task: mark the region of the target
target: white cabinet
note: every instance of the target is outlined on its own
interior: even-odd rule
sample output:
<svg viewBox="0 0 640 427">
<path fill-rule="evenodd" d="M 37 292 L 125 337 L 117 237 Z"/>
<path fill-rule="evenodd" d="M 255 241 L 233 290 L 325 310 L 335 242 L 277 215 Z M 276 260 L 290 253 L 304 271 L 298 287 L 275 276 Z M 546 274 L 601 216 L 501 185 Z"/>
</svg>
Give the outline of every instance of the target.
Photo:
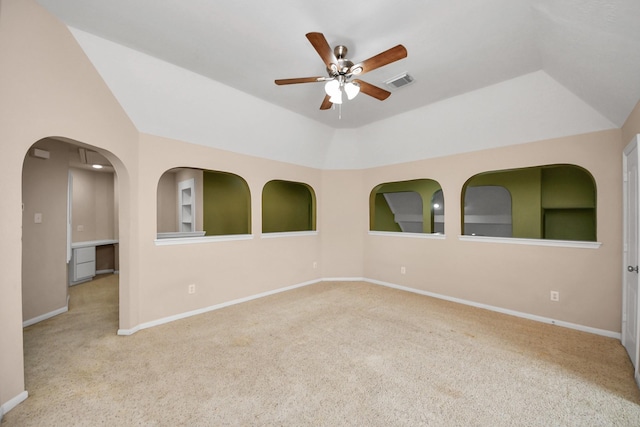
<svg viewBox="0 0 640 427">
<path fill-rule="evenodd" d="M 71 284 L 76 284 L 93 278 L 96 274 L 95 259 L 95 246 L 90 246 L 86 247 L 74 248 L 72 251 L 72 256 L 70 264 L 70 280 Z"/>
<path fill-rule="evenodd" d="M 96 264 L 96 247 L 102 247 L 108 245 L 115 245 L 119 242 L 116 240 L 96 240 L 92 241 L 76 242 L 71 244 L 71 259 L 68 265 L 69 273 L 69 285 L 75 285 L 92 279 L 97 273 L 100 274 L 107 272 L 113 272 L 113 270 L 102 270 L 96 271 L 96 265 L 100 265 L 104 264 L 104 254 L 102 251 L 102 259 Z"/>
</svg>

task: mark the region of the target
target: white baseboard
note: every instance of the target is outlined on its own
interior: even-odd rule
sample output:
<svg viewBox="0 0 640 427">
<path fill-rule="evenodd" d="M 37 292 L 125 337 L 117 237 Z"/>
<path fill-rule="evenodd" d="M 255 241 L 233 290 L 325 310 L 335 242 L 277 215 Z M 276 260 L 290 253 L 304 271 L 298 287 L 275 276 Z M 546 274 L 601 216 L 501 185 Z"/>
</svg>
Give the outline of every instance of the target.
<svg viewBox="0 0 640 427">
<path fill-rule="evenodd" d="M 279 293 L 314 284 L 322 281 L 322 279 L 317 279 L 298 284 L 269 291 L 230 301 L 175 315 L 140 324 L 130 329 L 119 329 L 117 334 L 125 336 L 130 335 L 141 330 L 193 316 L 234 305 L 257 299 Z"/>
<path fill-rule="evenodd" d="M 140 330 L 215 310 L 237 304 L 271 295 L 324 281 L 326 282 L 349 281 L 361 281 L 405 291 L 475 307 L 513 316 L 581 331 L 617 339 L 621 339 L 621 333 L 591 327 L 531 314 L 475 302 L 473 301 L 462 299 L 381 281 L 362 277 L 329 277 L 310 281 L 266 292 L 187 312 L 140 324 L 130 329 L 119 329 L 117 334 L 125 336 L 131 335 Z"/>
<path fill-rule="evenodd" d="M 527 319 L 590 333 L 617 339 L 621 339 L 621 333 L 591 327 L 564 321 L 554 319 L 517 311 L 475 302 L 417 289 L 371 279 L 363 279 L 370 283 L 423 295 L 466 305 Z"/>
<path fill-rule="evenodd" d="M 28 398 L 28 391 L 24 391 L 19 394 L 13 398 L 6 402 L 0 406 L 0 420 L 2 419 L 3 415 L 7 413 L 14 408 L 19 404 Z"/>
<path fill-rule="evenodd" d="M 66 306 L 62 307 L 58 309 L 30 319 L 23 321 L 23 328 L 45 320 L 58 315 L 64 313 L 68 311 L 69 301 L 69 296 L 67 296 L 67 301 Z"/>
</svg>

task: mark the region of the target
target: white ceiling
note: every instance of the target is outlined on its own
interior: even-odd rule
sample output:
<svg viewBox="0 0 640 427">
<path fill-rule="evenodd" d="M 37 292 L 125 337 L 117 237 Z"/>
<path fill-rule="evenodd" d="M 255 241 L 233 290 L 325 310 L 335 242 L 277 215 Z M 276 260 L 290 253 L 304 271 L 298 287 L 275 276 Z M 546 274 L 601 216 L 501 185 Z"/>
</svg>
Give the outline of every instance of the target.
<svg viewBox="0 0 640 427">
<path fill-rule="evenodd" d="M 395 0 L 391 1 L 371 0 L 309 2 L 297 0 L 260 1 L 180 0 L 37 0 L 67 25 L 174 64 L 334 128 L 357 128 L 447 99 L 532 73 L 542 71 L 613 124 L 620 127 L 640 98 L 640 0 Z M 324 94 L 322 83 L 276 86 L 274 79 L 326 75 L 324 64 L 304 35 L 312 31 L 324 33 L 331 46 L 344 43 L 349 49 L 349 58 L 355 61 L 363 60 L 398 44 L 404 44 L 409 57 L 361 76 L 364 81 L 386 88 L 384 81 L 406 71 L 416 79 L 412 85 L 392 91 L 391 97 L 382 102 L 362 94 L 352 101 L 345 102 L 340 120 L 337 111 L 319 111 Z"/>
</svg>

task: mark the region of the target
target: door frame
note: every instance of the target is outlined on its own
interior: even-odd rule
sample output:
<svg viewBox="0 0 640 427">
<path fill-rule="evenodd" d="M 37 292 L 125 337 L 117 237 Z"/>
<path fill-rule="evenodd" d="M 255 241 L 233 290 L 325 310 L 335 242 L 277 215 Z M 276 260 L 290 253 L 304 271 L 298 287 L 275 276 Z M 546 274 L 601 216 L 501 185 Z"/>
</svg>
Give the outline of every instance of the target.
<svg viewBox="0 0 640 427">
<path fill-rule="evenodd" d="M 630 276 L 627 272 L 627 266 L 630 265 L 628 259 L 628 227 L 629 222 L 628 213 L 628 200 L 627 193 L 629 184 L 627 174 L 627 166 L 629 153 L 636 148 L 636 155 L 640 156 L 639 150 L 640 134 L 635 136 L 629 144 L 623 149 L 623 250 L 622 267 L 623 271 L 622 278 L 622 306 L 621 339 L 622 343 L 626 348 L 625 341 L 625 330 L 627 322 L 632 321 L 636 321 L 635 358 L 637 360 L 632 360 L 634 368 L 634 377 L 639 387 L 640 385 L 640 370 L 639 366 L 640 340 L 640 313 L 636 312 L 636 319 L 629 319 L 627 313 L 627 284 Z M 640 254 L 640 235 L 636 237 L 636 243 L 639 247 L 637 253 Z M 640 310 L 640 292 L 638 292 L 636 306 Z M 640 283 L 640 275 L 632 276 Z M 640 215 L 640 211 L 635 213 Z M 640 184 L 638 188 L 640 191 Z"/>
</svg>

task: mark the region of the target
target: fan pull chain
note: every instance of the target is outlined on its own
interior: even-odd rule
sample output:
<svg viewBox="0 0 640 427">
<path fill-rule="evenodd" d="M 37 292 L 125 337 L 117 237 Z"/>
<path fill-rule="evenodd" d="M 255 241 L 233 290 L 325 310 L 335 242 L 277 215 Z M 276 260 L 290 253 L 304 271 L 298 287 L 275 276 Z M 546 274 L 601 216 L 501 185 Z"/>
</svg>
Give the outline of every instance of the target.
<svg viewBox="0 0 640 427">
<path fill-rule="evenodd" d="M 339 120 L 341 120 L 342 112 L 342 104 L 340 104 L 338 105 L 339 113 Z"/>
</svg>

